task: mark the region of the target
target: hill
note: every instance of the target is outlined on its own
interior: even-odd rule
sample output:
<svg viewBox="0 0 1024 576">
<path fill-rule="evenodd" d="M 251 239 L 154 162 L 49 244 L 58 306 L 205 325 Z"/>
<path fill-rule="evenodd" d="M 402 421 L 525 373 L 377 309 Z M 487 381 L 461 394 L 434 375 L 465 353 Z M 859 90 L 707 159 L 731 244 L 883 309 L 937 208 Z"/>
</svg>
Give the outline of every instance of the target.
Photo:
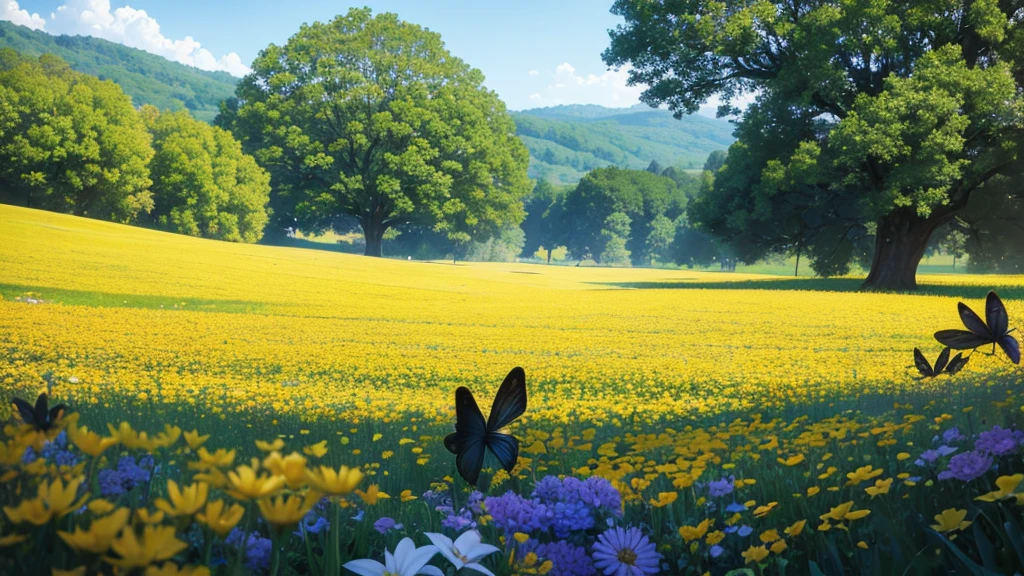
<svg viewBox="0 0 1024 576">
<path fill-rule="evenodd" d="M 638 105 L 631 108 L 607 108 L 595 105 L 567 105 L 513 112 L 519 135 L 531 152 L 530 176 L 564 184 L 576 183 L 589 169 L 612 165 L 627 168 L 646 168 L 653 159 L 662 165 L 699 169 L 711 151 L 727 148 L 733 141 L 731 124 L 723 120 L 692 116 L 676 120 L 669 112 Z M 218 113 L 219 102 L 233 95 L 238 79 L 224 72 L 207 72 L 140 50 L 89 36 L 56 36 L 0 20 L 0 48 L 11 48 L 31 57 L 50 52 L 61 57 L 75 70 L 114 81 L 131 97 L 136 106 L 151 104 L 161 109 L 187 109 L 197 118 L 211 123 Z"/>
<path fill-rule="evenodd" d="M 151 104 L 163 109 L 176 109 L 187 108 L 197 118 L 211 123 L 218 112 L 219 103 L 234 94 L 237 79 L 226 72 L 209 72 L 168 60 L 161 56 L 105 40 L 86 36 L 52 35 L 0 20 L 0 48 L 11 48 L 23 54 L 35 57 L 45 53 L 57 54 L 75 70 L 114 81 L 132 98 L 135 105 Z"/>
<path fill-rule="evenodd" d="M 653 159 L 663 166 L 700 169 L 711 151 L 725 149 L 733 142 L 733 125 L 727 121 L 695 115 L 676 120 L 670 112 L 641 105 L 623 109 L 609 108 L 593 105 L 569 105 L 513 112 L 519 135 L 529 149 L 531 155 L 530 174 L 531 178 L 544 178 L 556 183 L 574 183 L 591 169 L 612 165 L 627 168 L 646 168 Z"/>
</svg>

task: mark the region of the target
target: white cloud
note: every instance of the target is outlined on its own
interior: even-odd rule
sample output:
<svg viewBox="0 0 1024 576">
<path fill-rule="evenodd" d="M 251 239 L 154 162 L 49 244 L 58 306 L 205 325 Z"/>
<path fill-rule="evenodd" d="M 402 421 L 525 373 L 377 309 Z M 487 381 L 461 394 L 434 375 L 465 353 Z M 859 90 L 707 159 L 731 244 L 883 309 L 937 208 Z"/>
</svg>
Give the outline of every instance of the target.
<svg viewBox="0 0 1024 576">
<path fill-rule="evenodd" d="M 0 20 L 10 21 L 15 24 L 25 26 L 37 30 L 42 30 L 45 26 L 46 20 L 37 13 L 30 13 L 26 10 L 20 8 L 18 2 L 14 0 L 0 0 Z"/>
<path fill-rule="evenodd" d="M 540 105 L 546 106 L 564 104 L 597 104 L 610 107 L 629 107 L 639 102 L 639 96 L 644 86 L 627 86 L 628 69 L 606 70 L 600 74 L 579 74 L 574 66 L 566 62 L 557 66 L 553 73 L 547 74 L 545 89 L 530 94 L 530 100 Z"/>
<path fill-rule="evenodd" d="M 538 76 L 539 75 L 539 71 L 531 69 L 531 70 L 528 71 L 528 75 L 532 77 Z"/>
<path fill-rule="evenodd" d="M 564 62 L 535 82 L 544 81 L 542 85 L 527 85 L 527 89 L 535 90 L 529 94 L 530 103 L 535 106 L 549 106 L 567 104 L 596 104 L 608 107 L 628 107 L 638 104 L 641 93 L 646 89 L 646 85 L 627 86 L 629 66 L 616 70 L 609 69 L 600 74 L 589 73 L 581 74 L 570 62 Z M 698 110 L 697 114 L 714 118 L 721 101 L 717 96 L 713 96 Z M 743 111 L 754 99 L 757 94 L 745 94 L 733 100 L 733 104 Z M 529 76 L 534 76 L 532 69 Z"/>
<path fill-rule="evenodd" d="M 101 38 L 156 54 L 203 70 L 224 71 L 236 76 L 246 75 L 250 70 L 235 52 L 217 58 L 211 52 L 190 36 L 176 40 L 165 37 L 161 32 L 159 23 L 144 11 L 125 6 L 112 10 L 109 0 L 68 0 L 51 13 L 49 22 L 44 18 L 20 9 L 15 0 L 0 0 L 0 19 L 7 20 L 36 29 L 44 29 L 53 34 L 86 35 Z"/>
</svg>

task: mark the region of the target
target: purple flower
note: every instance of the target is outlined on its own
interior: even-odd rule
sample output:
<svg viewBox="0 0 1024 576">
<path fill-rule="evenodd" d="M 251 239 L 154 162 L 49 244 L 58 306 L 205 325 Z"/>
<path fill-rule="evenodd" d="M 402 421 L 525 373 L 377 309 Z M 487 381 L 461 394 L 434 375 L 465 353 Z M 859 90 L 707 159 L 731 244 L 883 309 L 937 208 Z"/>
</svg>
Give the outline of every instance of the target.
<svg viewBox="0 0 1024 576">
<path fill-rule="evenodd" d="M 709 553 L 712 558 L 717 558 L 723 554 L 724 550 L 721 546 L 716 544 L 710 547 Z"/>
<path fill-rule="evenodd" d="M 942 435 L 943 442 L 947 444 L 957 442 L 965 438 L 959 431 L 958 427 L 952 427 L 944 432 Z"/>
<path fill-rule="evenodd" d="M 373 524 L 374 529 L 378 531 L 382 535 L 393 529 L 402 529 L 403 525 L 400 523 L 396 523 L 395 520 L 389 517 L 382 517 Z"/>
<path fill-rule="evenodd" d="M 642 534 L 638 528 L 632 527 L 627 530 L 618 527 L 603 532 L 593 546 L 594 566 L 608 576 L 643 576 L 656 574 L 659 570 L 660 554 L 656 552 L 655 544 Z"/>
<path fill-rule="evenodd" d="M 958 448 L 945 445 L 940 445 L 936 450 L 940 456 L 944 457 L 952 454 L 958 451 Z"/>
<path fill-rule="evenodd" d="M 446 528 L 450 528 L 457 532 L 460 532 L 467 528 L 476 527 L 476 522 L 474 521 L 472 513 L 468 510 L 462 509 L 459 514 L 450 513 L 442 522 L 442 526 Z"/>
<path fill-rule="evenodd" d="M 485 505 L 496 526 L 505 530 L 508 535 L 518 531 L 527 533 L 536 530 L 546 530 L 553 517 L 553 512 L 545 505 L 538 501 L 525 499 L 510 490 L 500 497 L 489 497 L 485 499 Z"/>
<path fill-rule="evenodd" d="M 997 425 L 990 430 L 981 433 L 975 443 L 975 448 L 977 451 L 998 456 L 1002 456 L 1014 452 L 1022 442 L 1024 444 L 1024 432 L 1010 429 L 1004 429 Z"/>
<path fill-rule="evenodd" d="M 921 455 L 920 460 L 930 464 L 936 461 L 940 456 L 939 452 L 936 450 L 925 450 Z"/>
<path fill-rule="evenodd" d="M 741 537 L 746 537 L 753 533 L 753 528 L 747 525 L 744 525 L 738 528 L 738 535 Z"/>
<path fill-rule="evenodd" d="M 938 475 L 939 480 L 944 480 L 954 478 L 966 482 L 973 480 L 981 476 L 991 468 L 993 461 L 991 457 L 978 451 L 973 451 L 955 455 L 950 459 L 947 470 Z"/>
<path fill-rule="evenodd" d="M 708 483 L 709 491 L 711 497 L 719 497 L 727 495 L 734 491 L 735 476 L 730 477 L 715 481 L 711 481 Z"/>
<path fill-rule="evenodd" d="M 539 544 L 531 538 L 523 547 L 523 556 L 532 551 L 540 558 L 551 561 L 553 566 L 550 575 L 555 576 L 590 576 L 594 574 L 593 560 L 588 556 L 585 548 L 577 546 L 565 541 L 560 541 L 543 544 Z"/>
</svg>

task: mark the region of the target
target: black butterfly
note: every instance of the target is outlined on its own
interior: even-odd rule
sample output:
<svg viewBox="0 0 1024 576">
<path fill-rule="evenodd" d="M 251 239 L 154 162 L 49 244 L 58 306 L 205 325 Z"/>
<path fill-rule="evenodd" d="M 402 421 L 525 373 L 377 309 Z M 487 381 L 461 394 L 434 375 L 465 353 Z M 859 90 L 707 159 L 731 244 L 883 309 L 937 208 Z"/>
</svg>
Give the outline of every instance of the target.
<svg viewBox="0 0 1024 576">
<path fill-rule="evenodd" d="M 941 343 L 953 349 L 962 350 L 974 349 L 987 344 L 998 344 L 1014 364 L 1020 364 L 1021 355 L 1018 342 L 1010 333 L 1008 326 L 1008 318 L 1005 307 L 995 292 L 989 292 L 986 302 L 986 321 L 982 321 L 980 317 L 962 302 L 957 304 L 961 320 L 968 330 L 943 330 L 935 333 L 935 338 Z"/>
<path fill-rule="evenodd" d="M 35 429 L 41 431 L 47 431 L 57 424 L 62 417 L 66 407 L 63 403 L 48 409 L 48 398 L 46 393 L 41 393 L 37 399 L 34 407 L 25 400 L 18 398 L 13 398 L 13 403 L 24 423 L 30 425 Z"/>
<path fill-rule="evenodd" d="M 919 349 L 915 348 L 914 353 L 915 366 L 925 379 L 935 377 L 945 372 L 951 375 L 955 374 L 961 370 L 966 364 L 970 357 L 963 357 L 962 353 L 959 353 L 950 361 L 950 348 L 946 347 L 939 355 L 933 367 L 928 361 Z"/>
<path fill-rule="evenodd" d="M 459 474 L 471 485 L 475 485 L 483 465 L 485 446 L 493 453 L 507 472 L 511 472 L 517 462 L 519 447 L 519 440 L 501 430 L 523 414 L 527 406 L 527 399 L 524 370 L 516 366 L 507 376 L 498 390 L 486 423 L 480 410 L 470 390 L 465 387 L 459 387 L 455 394 L 457 420 L 454 433 L 447 435 L 444 440 L 445 447 L 456 456 L 456 463 Z"/>
</svg>

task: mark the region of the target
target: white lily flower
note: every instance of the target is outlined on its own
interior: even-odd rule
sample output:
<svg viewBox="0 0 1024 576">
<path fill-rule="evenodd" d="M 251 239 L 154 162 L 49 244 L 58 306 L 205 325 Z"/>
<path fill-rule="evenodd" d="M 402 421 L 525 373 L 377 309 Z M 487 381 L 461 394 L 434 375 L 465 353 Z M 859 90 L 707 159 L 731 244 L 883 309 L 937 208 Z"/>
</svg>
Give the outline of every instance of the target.
<svg viewBox="0 0 1024 576">
<path fill-rule="evenodd" d="M 440 553 L 454 565 L 457 571 L 466 568 L 490 576 L 495 576 L 492 572 L 478 563 L 479 560 L 495 552 L 499 552 L 499 548 L 492 545 L 481 543 L 481 534 L 475 530 L 469 530 L 461 535 L 453 542 L 450 538 L 438 533 L 425 533 Z"/>
<path fill-rule="evenodd" d="M 439 551 L 435 545 L 427 545 L 417 549 L 411 538 L 404 538 L 398 544 L 393 555 L 385 549 L 385 564 L 369 559 L 354 560 L 346 563 L 343 567 L 361 576 L 414 576 L 418 575 L 433 576 L 445 576 L 438 567 L 426 565 Z"/>
</svg>

